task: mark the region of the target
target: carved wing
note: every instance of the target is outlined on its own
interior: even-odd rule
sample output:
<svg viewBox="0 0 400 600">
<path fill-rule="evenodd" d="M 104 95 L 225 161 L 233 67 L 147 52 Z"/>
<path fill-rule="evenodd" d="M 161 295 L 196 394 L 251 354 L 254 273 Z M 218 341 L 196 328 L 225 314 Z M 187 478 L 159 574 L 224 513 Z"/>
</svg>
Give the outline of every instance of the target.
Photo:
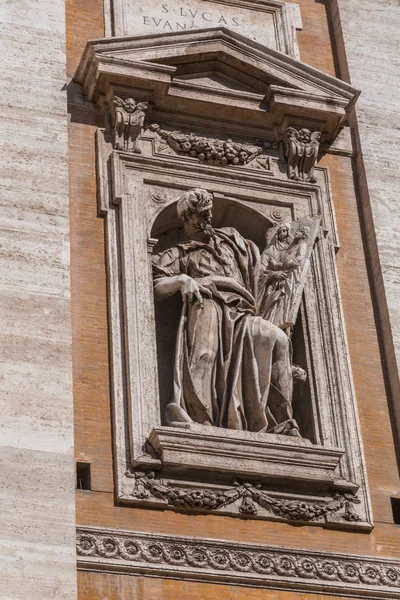
<svg viewBox="0 0 400 600">
<path fill-rule="evenodd" d="M 301 144 L 299 140 L 299 135 L 297 130 L 292 127 L 288 127 L 286 134 L 285 154 L 290 162 L 295 162 L 299 154 Z"/>
<path fill-rule="evenodd" d="M 261 316 L 283 329 L 290 327 L 295 324 L 310 263 L 310 258 L 318 232 L 321 219 L 319 216 L 297 220 L 285 225 L 289 230 L 289 236 L 285 241 L 279 242 L 278 233 L 282 226 L 277 226 L 267 232 L 266 245 L 261 257 L 261 270 L 258 288 L 258 311 Z"/>
<path fill-rule="evenodd" d="M 319 131 L 316 131 L 311 134 L 311 138 L 310 142 L 305 145 L 304 171 L 305 174 L 311 179 L 313 168 L 318 159 L 319 147 L 319 142 L 321 135 Z"/>
<path fill-rule="evenodd" d="M 112 105 L 113 109 L 111 112 L 112 117 L 113 121 L 113 125 L 115 126 L 122 122 L 123 118 L 123 100 L 117 96 L 115 96 L 113 100 L 113 104 Z"/>
<path fill-rule="evenodd" d="M 301 159 L 304 152 L 304 144 L 299 138 L 299 133 L 296 129 L 292 127 L 288 127 L 286 131 L 285 148 L 285 154 L 287 158 L 288 164 L 288 175 L 289 179 L 299 179 L 299 168 Z"/>
</svg>

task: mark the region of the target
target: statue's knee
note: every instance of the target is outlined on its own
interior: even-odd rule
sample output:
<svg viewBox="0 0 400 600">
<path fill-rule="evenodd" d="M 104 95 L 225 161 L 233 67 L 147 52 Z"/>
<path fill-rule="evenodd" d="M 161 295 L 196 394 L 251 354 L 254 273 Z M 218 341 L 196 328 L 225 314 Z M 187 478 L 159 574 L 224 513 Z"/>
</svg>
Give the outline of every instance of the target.
<svg viewBox="0 0 400 600">
<path fill-rule="evenodd" d="M 286 356 L 287 354 L 290 350 L 290 341 L 286 334 L 281 330 L 280 329 L 278 334 L 277 334 L 275 346 L 275 354 L 276 358 Z"/>
<path fill-rule="evenodd" d="M 215 350 L 211 349 L 204 349 L 204 350 L 197 353 L 197 360 L 196 362 L 200 363 L 205 366 L 213 364 L 215 360 L 217 352 Z"/>
</svg>

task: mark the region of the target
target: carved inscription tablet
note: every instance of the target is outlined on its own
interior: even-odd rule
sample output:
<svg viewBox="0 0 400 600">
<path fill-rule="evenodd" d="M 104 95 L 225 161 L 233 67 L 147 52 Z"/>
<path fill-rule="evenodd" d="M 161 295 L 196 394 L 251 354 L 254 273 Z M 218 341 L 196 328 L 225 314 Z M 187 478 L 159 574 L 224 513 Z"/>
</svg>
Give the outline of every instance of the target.
<svg viewBox="0 0 400 600">
<path fill-rule="evenodd" d="M 292 32 L 294 28 L 292 11 L 285 12 L 285 3 L 265 1 L 256 3 L 250 0 L 240 0 L 234 3 L 221 1 L 217 2 L 206 0 L 180 0 L 176 2 L 169 0 L 144 0 L 140 3 L 135 0 L 122 0 L 111 9 L 114 26 L 114 35 L 133 35 L 160 34 L 205 28 L 226 27 L 266 46 L 286 53 L 293 43 Z"/>
</svg>

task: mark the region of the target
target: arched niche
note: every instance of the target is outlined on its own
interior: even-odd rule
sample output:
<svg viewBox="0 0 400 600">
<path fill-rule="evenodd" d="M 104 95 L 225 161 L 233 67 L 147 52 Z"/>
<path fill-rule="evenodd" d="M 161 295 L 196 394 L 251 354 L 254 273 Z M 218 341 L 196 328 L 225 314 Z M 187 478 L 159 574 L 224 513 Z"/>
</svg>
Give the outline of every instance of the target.
<svg viewBox="0 0 400 600">
<path fill-rule="evenodd" d="M 176 339 L 182 305 L 179 293 L 171 297 L 155 304 L 157 357 L 161 419 L 164 425 L 165 406 L 171 400 L 173 381 L 173 369 Z M 229 198 L 214 198 L 213 205 L 213 228 L 232 227 L 237 229 L 242 236 L 254 242 L 262 253 L 264 249 L 267 230 L 277 224 L 261 212 L 239 201 Z M 183 227 L 177 216 L 176 201 L 169 204 L 159 212 L 154 221 L 151 230 L 151 237 L 155 242 L 153 253 L 156 254 L 185 241 Z M 303 436 L 314 442 L 315 438 L 310 389 L 308 381 L 295 387 L 293 398 L 294 417 L 298 422 Z M 301 317 L 299 317 L 293 330 L 288 333 L 293 340 L 293 362 L 308 371 L 305 347 L 306 342 L 303 331 Z"/>
<path fill-rule="evenodd" d="M 252 240 L 258 247 L 260 252 L 264 249 L 266 232 L 274 223 L 268 217 L 261 212 L 239 201 L 229 198 L 214 198 L 213 207 L 213 228 L 228 227 L 233 227 L 237 229 L 241 235 L 247 239 Z M 183 229 L 176 212 L 176 200 L 166 206 L 157 216 L 152 226 L 151 233 L 151 237 L 158 240 L 153 249 L 155 253 L 161 252 L 175 244 L 184 241 Z"/>
</svg>

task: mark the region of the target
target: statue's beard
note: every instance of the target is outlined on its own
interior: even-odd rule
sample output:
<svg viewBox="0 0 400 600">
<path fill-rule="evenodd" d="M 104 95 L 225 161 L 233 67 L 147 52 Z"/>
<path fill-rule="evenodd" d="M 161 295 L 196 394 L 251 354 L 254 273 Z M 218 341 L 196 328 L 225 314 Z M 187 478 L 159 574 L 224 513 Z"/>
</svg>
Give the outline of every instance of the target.
<svg viewBox="0 0 400 600">
<path fill-rule="evenodd" d="M 215 236 L 215 234 L 211 224 L 211 221 L 205 220 L 201 222 L 196 224 L 196 228 L 202 235 L 208 239 L 216 237 Z"/>
</svg>

